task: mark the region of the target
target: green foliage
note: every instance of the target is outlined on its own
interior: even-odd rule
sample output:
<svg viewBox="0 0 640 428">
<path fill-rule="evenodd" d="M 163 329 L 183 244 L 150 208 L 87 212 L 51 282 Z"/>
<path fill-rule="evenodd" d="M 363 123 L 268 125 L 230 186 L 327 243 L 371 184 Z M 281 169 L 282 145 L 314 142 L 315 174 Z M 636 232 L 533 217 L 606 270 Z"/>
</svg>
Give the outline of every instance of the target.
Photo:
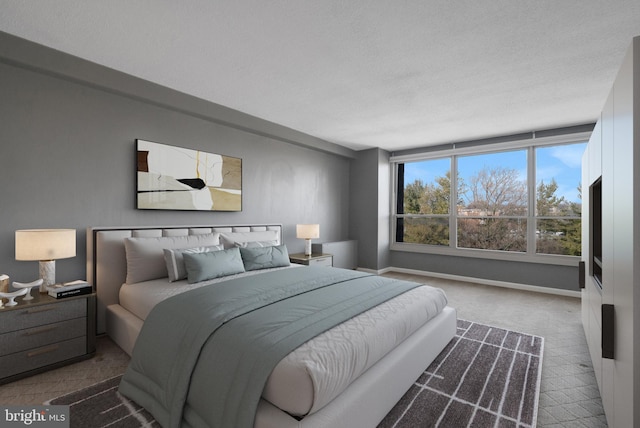
<svg viewBox="0 0 640 428">
<path fill-rule="evenodd" d="M 445 176 L 436 178 L 435 183 L 426 185 L 421 198 L 420 199 L 420 214 L 448 214 L 449 212 L 451 187 L 450 172 L 448 171 Z"/>
<path fill-rule="evenodd" d="M 421 209 L 421 205 L 420 201 L 425 190 L 425 187 L 422 181 L 418 179 L 409 185 L 405 186 L 404 193 L 404 212 L 408 214 L 416 214 L 420 213 Z"/>
<path fill-rule="evenodd" d="M 449 245 L 449 230 L 448 219 L 436 218 L 438 219 L 427 219 L 421 218 L 419 219 L 405 219 L 404 224 L 404 242 L 411 243 L 415 243 L 433 245 Z"/>
<path fill-rule="evenodd" d="M 520 179 L 518 170 L 503 168 L 482 168 L 470 181 L 468 186 L 458 177 L 455 207 L 451 205 L 451 172 L 426 184 L 420 179 L 404 187 L 404 214 L 448 215 L 451 209 L 458 209 L 457 242 L 458 247 L 525 252 L 527 247 L 526 238 L 527 221 L 513 216 L 526 216 L 527 211 L 528 191 L 526 182 Z M 536 220 L 536 252 L 548 254 L 581 255 L 581 223 L 579 219 L 561 218 L 569 216 L 580 216 L 581 204 L 566 201 L 564 197 L 557 195 L 558 183 L 553 179 L 548 183 L 541 182 L 536 189 L 536 213 L 538 217 L 548 217 Z M 449 219 L 444 217 L 404 219 L 404 242 L 438 245 L 449 245 Z M 577 189 L 581 196 L 581 185 Z"/>
</svg>

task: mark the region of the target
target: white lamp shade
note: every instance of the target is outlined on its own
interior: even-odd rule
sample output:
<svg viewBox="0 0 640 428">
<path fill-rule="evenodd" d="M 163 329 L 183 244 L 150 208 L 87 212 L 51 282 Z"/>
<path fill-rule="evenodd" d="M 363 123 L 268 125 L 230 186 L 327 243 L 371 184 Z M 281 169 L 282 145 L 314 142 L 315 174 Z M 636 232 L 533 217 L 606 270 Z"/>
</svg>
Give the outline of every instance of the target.
<svg viewBox="0 0 640 428">
<path fill-rule="evenodd" d="M 296 232 L 297 238 L 302 239 L 315 239 L 319 238 L 319 224 L 298 224 L 296 227 Z"/>
<path fill-rule="evenodd" d="M 15 233 L 15 256 L 16 260 L 29 261 L 38 261 L 53 260 L 74 257 L 76 254 L 76 229 L 32 229 L 30 230 L 17 230 Z"/>
</svg>

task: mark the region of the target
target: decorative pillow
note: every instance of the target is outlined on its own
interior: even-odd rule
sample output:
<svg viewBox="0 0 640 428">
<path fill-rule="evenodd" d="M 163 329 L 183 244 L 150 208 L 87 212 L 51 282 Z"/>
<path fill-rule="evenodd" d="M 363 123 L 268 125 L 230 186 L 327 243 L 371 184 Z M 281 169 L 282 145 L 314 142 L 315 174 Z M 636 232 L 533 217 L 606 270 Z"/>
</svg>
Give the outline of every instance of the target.
<svg viewBox="0 0 640 428">
<path fill-rule="evenodd" d="M 168 277 L 167 267 L 164 259 L 164 249 L 199 247 L 212 246 L 220 244 L 219 233 L 213 233 L 211 234 L 191 235 L 167 237 L 146 238 L 125 238 L 124 242 L 126 251 L 127 271 L 126 283 L 130 284 L 159 278 Z"/>
<path fill-rule="evenodd" d="M 272 230 L 267 231 L 247 232 L 230 232 L 226 233 L 224 232 L 220 234 L 221 243 L 223 244 L 225 248 L 231 248 L 240 243 L 270 241 L 275 241 L 275 245 L 280 244 L 278 231 Z"/>
<path fill-rule="evenodd" d="M 239 248 L 233 248 L 225 250 L 201 253 L 183 253 L 184 262 L 187 273 L 187 282 L 193 283 L 244 272 L 245 270 Z"/>
<path fill-rule="evenodd" d="M 245 248 L 264 247 L 268 247 L 275 246 L 279 245 L 277 240 L 273 240 L 271 241 L 265 241 L 243 242 L 235 242 L 234 245 L 239 248 Z"/>
<path fill-rule="evenodd" d="M 185 249 L 164 249 L 164 257 L 170 282 L 172 282 L 187 278 L 187 272 L 184 264 L 183 253 L 200 253 L 223 250 L 223 245 L 216 245 L 217 246 L 187 248 Z"/>
<path fill-rule="evenodd" d="M 282 245 L 278 246 L 239 248 L 246 271 L 277 267 L 289 266 L 290 264 L 288 252 L 286 245 Z"/>
</svg>

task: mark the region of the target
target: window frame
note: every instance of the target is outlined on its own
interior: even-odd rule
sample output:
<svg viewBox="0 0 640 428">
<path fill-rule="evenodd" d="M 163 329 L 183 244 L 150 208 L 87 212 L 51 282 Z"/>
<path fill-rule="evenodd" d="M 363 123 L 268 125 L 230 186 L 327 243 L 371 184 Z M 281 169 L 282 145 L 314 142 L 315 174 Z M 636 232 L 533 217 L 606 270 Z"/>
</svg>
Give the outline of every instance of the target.
<svg viewBox="0 0 640 428">
<path fill-rule="evenodd" d="M 457 148 L 455 143 L 446 149 L 412 153 L 404 155 L 391 155 L 390 160 L 391 205 L 390 210 L 390 250 L 408 252 L 468 257 L 570 266 L 576 266 L 582 256 L 536 253 L 536 226 L 538 219 L 535 207 L 537 195 L 536 164 L 536 148 L 540 147 L 565 145 L 588 142 L 591 132 L 581 132 L 547 137 L 536 137 L 534 133 L 532 138 L 521 140 L 472 146 L 466 145 Z M 398 218 L 427 218 L 448 217 L 444 215 L 398 214 L 399 201 L 398 196 L 398 165 L 410 162 L 450 158 L 451 191 L 450 201 L 456 201 L 458 157 L 527 149 L 527 173 L 528 205 L 527 216 L 521 217 L 527 221 L 527 248 L 525 252 L 464 248 L 457 248 L 457 222 L 458 216 L 456 207 L 450 207 L 448 216 L 449 220 L 449 246 L 400 242 L 396 242 Z M 581 220 L 581 216 L 563 216 L 556 219 L 566 219 L 573 218 Z"/>
</svg>

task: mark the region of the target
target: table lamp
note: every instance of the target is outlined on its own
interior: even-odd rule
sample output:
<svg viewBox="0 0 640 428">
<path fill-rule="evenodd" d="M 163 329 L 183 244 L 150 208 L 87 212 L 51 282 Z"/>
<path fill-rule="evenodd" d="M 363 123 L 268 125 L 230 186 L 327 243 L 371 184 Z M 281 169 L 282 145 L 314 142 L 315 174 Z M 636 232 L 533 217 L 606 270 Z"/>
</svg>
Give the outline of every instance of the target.
<svg viewBox="0 0 640 428">
<path fill-rule="evenodd" d="M 60 259 L 74 257 L 76 254 L 76 229 L 32 229 L 30 230 L 17 230 L 15 233 L 15 259 L 21 261 L 39 261 L 39 274 L 43 281 L 40 287 L 40 293 L 47 293 L 47 286 L 55 285 L 55 260 Z"/>
<path fill-rule="evenodd" d="M 309 257 L 312 253 L 311 239 L 319 238 L 319 224 L 298 224 L 296 228 L 296 232 L 297 238 L 301 239 L 305 239 L 305 255 Z"/>
</svg>

